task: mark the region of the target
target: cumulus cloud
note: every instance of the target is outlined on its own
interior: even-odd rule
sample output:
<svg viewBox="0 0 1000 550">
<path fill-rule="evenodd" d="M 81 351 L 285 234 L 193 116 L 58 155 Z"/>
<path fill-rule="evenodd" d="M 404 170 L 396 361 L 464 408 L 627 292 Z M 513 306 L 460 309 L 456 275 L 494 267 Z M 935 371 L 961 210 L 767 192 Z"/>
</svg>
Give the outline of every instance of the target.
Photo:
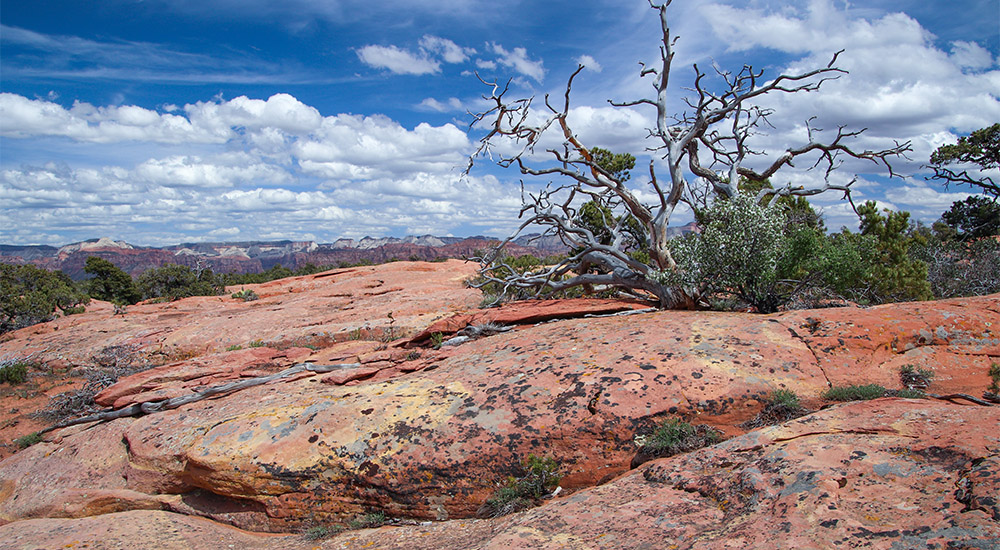
<svg viewBox="0 0 1000 550">
<path fill-rule="evenodd" d="M 420 47 L 427 51 L 441 56 L 444 61 L 448 63 L 460 63 L 465 61 L 472 55 L 476 53 L 476 49 L 462 47 L 450 40 L 435 36 L 429 35 L 424 35 L 420 41 Z"/>
<path fill-rule="evenodd" d="M 545 74 L 542 61 L 529 59 L 526 48 L 516 46 L 513 50 L 509 51 L 499 44 L 495 43 L 489 43 L 488 47 L 490 51 L 498 56 L 496 62 L 534 80 L 539 83 L 543 81 Z"/>
<path fill-rule="evenodd" d="M 598 73 L 602 71 L 602 67 L 592 56 L 588 55 L 583 55 L 576 59 L 578 65 L 584 65 L 587 69 Z"/>
<path fill-rule="evenodd" d="M 951 58 L 955 64 L 962 68 L 985 69 L 992 67 L 995 63 L 992 55 L 988 50 L 975 42 L 961 41 L 956 41 L 952 43 Z"/>
<path fill-rule="evenodd" d="M 815 116 L 814 125 L 831 131 L 839 125 L 868 131 L 848 145 L 861 150 L 890 148 L 895 140 L 912 142 L 911 160 L 897 158 L 896 167 L 903 174 L 921 172 L 932 150 L 930 137 L 939 136 L 942 128 L 963 134 L 1000 120 L 1000 102 L 995 94 L 1000 76 L 988 53 L 975 43 L 953 43 L 950 54 L 936 47 L 932 35 L 910 16 L 902 13 L 888 13 L 867 20 L 828 0 L 811 0 L 804 8 L 774 12 L 715 3 L 704 6 L 703 14 L 707 22 L 731 52 L 750 52 L 762 47 L 792 55 L 794 59 L 784 67 L 769 68 L 764 78 L 772 78 L 781 73 L 799 73 L 827 65 L 833 52 L 844 49 L 836 64 L 849 72 L 825 83 L 819 93 L 770 95 L 760 103 L 776 111 L 771 120 L 777 124 L 758 142 L 773 153 L 807 139 L 804 121 Z M 861 173 L 878 172 L 874 164 L 847 160 L 842 169 Z"/>
<path fill-rule="evenodd" d="M 19 220 L 19 227 L 5 238 L 38 243 L 38 235 L 51 234 L 57 243 L 105 235 L 146 244 L 169 244 L 202 237 L 214 227 L 243 227 L 240 238 L 265 238 L 258 228 L 267 227 L 269 232 L 299 239 L 305 228 L 330 240 L 359 233 L 409 232 L 411 228 L 435 228 L 435 233 L 447 234 L 458 224 L 488 222 L 494 225 L 516 222 L 517 209 L 483 207 L 482 196 L 505 197 L 517 204 L 514 189 L 503 189 L 495 179 L 464 176 L 462 171 L 472 146 L 466 133 L 452 124 L 437 126 L 424 123 L 408 128 L 387 116 L 326 115 L 284 93 L 265 99 L 239 98 L 183 105 L 169 114 L 129 105 L 102 107 L 79 103 L 68 109 L 51 102 L 7 94 L 0 96 L 4 139 L 21 140 L 55 137 L 66 140 L 66 147 L 88 144 L 89 150 L 132 138 L 149 155 L 128 166 L 105 159 L 92 159 L 97 168 L 53 163 L 0 170 L 0 217 Z M 447 106 L 461 105 L 458 99 L 448 99 Z"/>
<path fill-rule="evenodd" d="M 0 97 L 0 135 L 18 138 L 37 136 L 57 136 L 85 142 L 108 143 L 123 141 L 148 141 L 164 143 L 198 142 L 203 143 L 214 143 L 225 142 L 227 135 L 213 132 L 206 128 L 197 128 L 186 118 L 170 114 L 162 114 L 136 106 L 121 106 L 95 107 L 87 103 L 75 102 L 69 110 L 54 102 L 38 99 L 32 100 L 16 94 L 2 93 Z"/>
<path fill-rule="evenodd" d="M 357 55 L 362 62 L 372 67 L 385 69 L 397 74 L 408 74 L 415 75 L 432 74 L 440 72 L 440 63 L 427 57 L 421 53 L 413 53 L 394 46 L 367 45 L 357 50 Z"/>
</svg>

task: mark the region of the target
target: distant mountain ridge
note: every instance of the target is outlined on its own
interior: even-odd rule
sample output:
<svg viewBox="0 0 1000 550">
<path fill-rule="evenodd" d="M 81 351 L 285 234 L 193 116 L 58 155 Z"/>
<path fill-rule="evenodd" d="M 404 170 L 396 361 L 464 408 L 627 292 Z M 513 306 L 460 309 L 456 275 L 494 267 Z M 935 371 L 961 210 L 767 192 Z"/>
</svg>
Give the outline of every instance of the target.
<svg viewBox="0 0 1000 550">
<path fill-rule="evenodd" d="M 255 241 L 184 243 L 162 247 L 145 247 L 104 237 L 57 247 L 45 245 L 0 245 L 0 263 L 30 264 L 50 270 L 61 270 L 74 279 L 84 279 L 86 275 L 83 270 L 87 257 L 95 256 L 107 259 L 134 277 L 149 269 L 172 263 L 194 267 L 207 267 L 219 273 L 257 273 L 278 265 L 295 269 L 310 263 L 319 266 L 368 261 L 378 263 L 394 260 L 428 260 L 468 257 L 499 242 L 496 238 L 479 236 L 462 238 L 426 236 L 349 239 L 340 239 L 332 243 L 319 244 L 313 241 Z M 511 254 L 549 255 L 564 252 L 566 248 L 550 241 L 542 241 L 530 247 L 513 243 L 507 246 Z"/>
<path fill-rule="evenodd" d="M 331 243 L 291 240 L 183 243 L 161 247 L 145 247 L 103 237 L 57 247 L 45 245 L 0 245 L 0 263 L 29 264 L 51 270 L 60 270 L 76 280 L 87 278 L 83 268 L 87 257 L 96 256 L 108 260 L 134 277 L 149 269 L 171 263 L 196 267 L 207 267 L 218 273 L 259 273 L 279 264 L 294 270 L 308 264 L 321 266 L 363 262 L 383 263 L 392 260 L 428 260 L 469 257 L 499 243 L 502 239 L 484 236 L 462 237 L 442 237 L 425 235 L 419 236 L 348 239 L 339 239 Z M 556 236 L 524 235 L 508 244 L 506 250 L 513 255 L 529 254 L 544 256 L 564 253 L 568 250 Z M 698 230 L 693 223 L 673 229 L 676 235 Z"/>
</svg>

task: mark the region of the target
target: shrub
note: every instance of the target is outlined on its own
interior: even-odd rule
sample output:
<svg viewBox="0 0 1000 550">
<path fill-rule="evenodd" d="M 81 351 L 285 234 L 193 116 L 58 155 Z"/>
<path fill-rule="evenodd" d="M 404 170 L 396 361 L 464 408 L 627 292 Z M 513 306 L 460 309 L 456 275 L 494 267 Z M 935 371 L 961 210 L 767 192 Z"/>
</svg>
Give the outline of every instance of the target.
<svg viewBox="0 0 1000 550">
<path fill-rule="evenodd" d="M 430 341 L 433 349 L 440 349 L 443 343 L 443 333 L 439 332 L 435 332 L 431 334 Z"/>
<path fill-rule="evenodd" d="M 561 477 L 558 472 L 560 464 L 551 457 L 539 457 L 529 453 L 527 458 L 521 466 L 522 472 L 519 477 L 509 476 L 479 510 L 479 517 L 497 517 L 513 513 L 533 506 L 542 498 L 550 493 L 557 487 Z"/>
<path fill-rule="evenodd" d="M 828 389 L 822 394 L 822 398 L 831 401 L 846 401 L 869 400 L 887 396 L 887 390 L 882 386 L 875 384 L 869 384 L 867 385 L 835 386 Z"/>
<path fill-rule="evenodd" d="M 801 405 L 799 398 L 793 391 L 785 389 L 772 391 L 768 397 L 764 407 L 754 418 L 743 423 L 741 427 L 748 429 L 753 429 L 786 421 L 803 415 L 807 412 Z"/>
<path fill-rule="evenodd" d="M 992 363 L 988 373 L 991 379 L 991 383 L 985 393 L 984 391 L 984 398 L 994 402 L 1000 403 L 1000 364 L 996 363 Z"/>
<path fill-rule="evenodd" d="M 232 298 L 241 300 L 245 302 L 254 301 L 259 299 L 259 295 L 255 291 L 251 289 L 241 289 L 240 291 L 236 292 L 231 295 Z"/>
<path fill-rule="evenodd" d="M 257 339 L 248 343 L 248 347 L 253 348 L 265 347 L 266 345 L 262 339 Z"/>
<path fill-rule="evenodd" d="M 196 273 L 191 267 L 174 264 L 167 264 L 161 267 L 148 270 L 139 276 L 137 284 L 144 298 L 164 298 L 171 301 L 192 296 L 211 296 L 221 294 L 224 289 L 209 268 Z"/>
<path fill-rule="evenodd" d="M 0 334 L 51 320 L 57 310 L 64 310 L 89 302 L 89 297 L 66 275 L 60 271 L 51 272 L 31 265 L 0 264 Z"/>
<path fill-rule="evenodd" d="M 35 433 L 28 434 L 22 437 L 14 439 L 14 442 L 19 449 L 24 449 L 42 441 L 42 436 L 37 432 L 33 432 Z"/>
<path fill-rule="evenodd" d="M 644 442 L 642 447 L 651 458 L 666 457 L 698 449 L 721 441 L 721 434 L 716 430 L 706 425 L 695 425 L 676 419 L 666 419 L 661 424 Z"/>
<path fill-rule="evenodd" d="M 786 244 L 784 229 L 785 219 L 783 212 L 775 206 L 762 206 L 753 195 L 741 193 L 729 200 L 718 200 L 709 208 L 699 213 L 702 230 L 700 234 L 690 234 L 677 241 L 673 252 L 680 268 L 679 280 L 671 282 L 687 287 L 703 288 L 706 295 L 732 293 L 762 313 L 775 312 L 785 299 L 778 278 L 778 263 Z"/>
<path fill-rule="evenodd" d="M 904 388 L 908 390 L 923 390 L 927 388 L 934 376 L 933 371 L 915 367 L 912 365 L 908 364 L 902 366 L 899 373 L 901 382 Z"/>
<path fill-rule="evenodd" d="M 35 362 L 22 358 L 6 358 L 0 361 L 0 383 L 8 383 L 12 385 L 21 384 L 27 380 L 28 372 L 29 367 L 36 366 Z"/>
<path fill-rule="evenodd" d="M 931 239 L 925 244 L 915 247 L 911 252 L 912 256 L 927 265 L 929 283 L 934 296 L 941 298 L 984 295 L 1000 292 L 1000 240 L 993 238 L 984 238 L 970 242 L 963 242 L 952 240 Z"/>
<path fill-rule="evenodd" d="M 82 388 L 57 395 L 50 399 L 49 406 L 35 414 L 50 421 L 60 421 L 68 418 L 91 413 L 97 410 L 94 397 L 104 389 L 111 386 L 121 378 L 153 367 L 136 345 L 117 345 L 105 347 L 92 357 L 93 367 L 85 372 L 84 376 L 87 381 Z"/>
<path fill-rule="evenodd" d="M 388 521 L 383 511 L 373 511 L 365 514 L 359 518 L 349 521 L 349 527 L 353 529 L 372 528 L 379 527 L 385 524 Z"/>
<path fill-rule="evenodd" d="M 313 526 L 304 531 L 303 536 L 308 540 L 318 540 L 331 537 L 343 531 L 344 530 L 343 526 L 337 525 L 332 526 Z"/>
<path fill-rule="evenodd" d="M 241 350 L 243 349 L 242 345 L 236 344 L 226 347 L 226 351 L 234 351 Z"/>
</svg>

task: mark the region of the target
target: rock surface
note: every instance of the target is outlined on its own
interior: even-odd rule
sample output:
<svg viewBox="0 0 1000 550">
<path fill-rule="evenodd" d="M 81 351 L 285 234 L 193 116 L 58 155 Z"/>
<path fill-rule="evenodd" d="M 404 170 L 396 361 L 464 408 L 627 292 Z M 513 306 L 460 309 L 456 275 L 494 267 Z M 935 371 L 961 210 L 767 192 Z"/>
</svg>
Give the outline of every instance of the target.
<svg viewBox="0 0 1000 550">
<path fill-rule="evenodd" d="M 473 268 L 463 263 L 427 264 L 402 262 L 273 282 L 253 287 L 263 299 L 245 304 L 229 298 L 199 298 L 131 308 L 125 318 L 100 310 L 16 332 L 3 350 L 38 351 L 47 360 L 78 366 L 108 343 L 137 345 L 177 360 L 119 381 L 97 397 L 100 404 L 119 406 L 183 395 L 242 378 L 266 375 L 303 361 L 340 367 L 324 375 L 307 373 L 152 415 L 60 430 L 0 463 L 0 523 L 19 536 L 53 518 L 95 518 L 58 523 L 69 532 L 109 529 L 97 519 L 110 513 L 153 518 L 164 530 L 197 523 L 171 514 L 199 516 L 253 531 L 294 532 L 315 524 L 340 523 L 374 509 L 394 518 L 437 520 L 472 517 L 493 490 L 529 453 L 554 457 L 563 465 L 565 497 L 511 520 L 436 523 L 430 526 L 353 532 L 325 544 L 333 549 L 359 541 L 392 547 L 392 537 L 423 537 L 442 548 L 454 533 L 466 530 L 483 544 L 455 547 L 560 547 L 644 547 L 621 519 L 663 506 L 663 518 L 685 513 L 702 522 L 696 537 L 684 524 L 656 523 L 683 548 L 687 541 L 748 537 L 787 510 L 790 542 L 825 528 L 844 541 L 857 534 L 858 510 L 850 507 L 832 529 L 814 522 L 830 498 L 800 490 L 811 511 L 777 487 L 796 485 L 796 475 L 810 476 L 803 488 L 838 467 L 852 484 L 835 492 L 842 499 L 889 499 L 861 482 L 885 476 L 919 480 L 904 463 L 883 471 L 849 455 L 848 446 L 883 459 L 921 461 L 965 473 L 939 483 L 960 484 L 958 500 L 987 510 L 997 505 L 967 495 L 997 482 L 997 442 L 995 409 L 930 401 L 883 400 L 822 410 L 783 428 L 799 434 L 782 436 L 772 428 L 735 438 L 714 448 L 628 470 L 638 448 L 633 440 L 669 416 L 707 423 L 738 437 L 740 424 L 757 413 L 770 390 L 791 389 L 815 410 L 829 385 L 871 383 L 899 389 L 898 368 L 906 363 L 934 371 L 930 392 L 980 394 L 989 383 L 988 366 L 1000 358 L 1000 297 L 755 315 L 705 312 L 659 312 L 546 322 L 436 350 L 392 338 L 424 333 L 437 322 L 451 326 L 498 319 L 518 323 L 626 306 L 589 302 L 519 304 L 499 311 L 477 312 L 478 293 L 460 284 Z M 910 517 L 923 536 L 954 520 L 956 533 L 972 533 L 948 501 L 911 495 L 904 482 L 898 494 L 939 515 L 912 514 L 907 507 L 870 514 L 892 522 Z M 899 451 L 933 437 L 940 425 L 940 458 Z M 579 515 L 581 524 L 608 525 L 599 533 L 561 520 L 562 514 Z M 735 498 L 742 490 L 772 504 L 749 506 Z M 227 346 L 256 340 L 267 345 L 225 353 Z M 757 485 L 739 488 L 725 483 L 754 474 Z M 715 493 L 725 495 L 728 504 L 707 506 Z M 681 468 L 682 484 L 665 463 Z M 617 507 L 620 513 L 602 515 L 601 507 Z M 875 520 L 858 524 L 876 534 Z M 274 539 L 295 547 L 302 539 Z"/>
<path fill-rule="evenodd" d="M 913 400 L 885 399 L 841 405 L 774 427 L 762 429 L 689 454 L 656 460 L 605 484 L 549 501 L 541 507 L 494 520 L 470 520 L 353 531 L 319 543 L 296 536 L 262 536 L 182 515 L 158 511 L 134 511 L 74 520 L 43 519 L 19 521 L 0 527 L 0 538 L 14 548 L 58 547 L 119 548 L 208 548 L 441 549 L 669 548 L 686 549 L 765 548 L 981 548 L 996 548 L 1000 541 L 1000 434 L 1000 409 Z"/>
</svg>

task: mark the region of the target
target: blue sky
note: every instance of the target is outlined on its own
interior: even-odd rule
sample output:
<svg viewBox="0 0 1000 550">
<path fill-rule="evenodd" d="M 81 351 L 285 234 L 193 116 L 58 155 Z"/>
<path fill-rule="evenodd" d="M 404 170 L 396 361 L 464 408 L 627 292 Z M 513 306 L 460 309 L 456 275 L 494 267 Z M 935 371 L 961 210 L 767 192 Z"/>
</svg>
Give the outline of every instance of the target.
<svg viewBox="0 0 1000 550">
<path fill-rule="evenodd" d="M 329 242 L 341 237 L 506 234 L 517 224 L 521 175 L 479 163 L 467 176 L 462 172 L 480 134 L 467 127 L 485 89 L 473 75 L 512 80 L 514 95 L 562 94 L 567 78 L 581 60 L 588 66 L 575 83 L 570 122 L 584 143 L 643 155 L 645 128 L 653 126 L 649 110 L 610 108 L 607 99 L 627 100 L 649 95 L 649 83 L 638 78 L 638 62 L 657 60 L 658 22 L 646 1 L 390 0 L 362 2 L 354 0 L 96 0 L 91 2 L 0 0 L 0 243 L 61 244 L 104 236 L 147 246 L 206 240 L 296 239 Z M 936 146 L 1000 120 L 1000 5 L 995 0 L 887 1 L 675 0 L 669 11 L 677 41 L 672 100 L 678 112 L 695 63 L 737 70 L 747 62 L 771 75 L 825 65 L 834 51 L 845 49 L 839 64 L 851 73 L 814 94 L 774 98 L 775 124 L 758 142 L 766 152 L 801 143 L 804 121 L 814 115 L 821 127 L 869 128 L 855 145 L 860 148 L 885 148 L 895 139 L 912 141 L 913 152 L 896 167 L 906 178 L 889 180 L 868 164 L 846 162 L 833 180 L 846 181 L 858 174 L 855 197 L 906 210 L 927 223 L 969 192 L 926 182 L 923 164 Z M 832 194 L 814 198 L 832 227 L 857 226 L 849 209 Z M 780 173 L 777 182 L 820 186 L 822 177 L 803 168 Z M 630 182 L 641 196 L 649 196 L 648 177 L 637 171 Z"/>
</svg>

